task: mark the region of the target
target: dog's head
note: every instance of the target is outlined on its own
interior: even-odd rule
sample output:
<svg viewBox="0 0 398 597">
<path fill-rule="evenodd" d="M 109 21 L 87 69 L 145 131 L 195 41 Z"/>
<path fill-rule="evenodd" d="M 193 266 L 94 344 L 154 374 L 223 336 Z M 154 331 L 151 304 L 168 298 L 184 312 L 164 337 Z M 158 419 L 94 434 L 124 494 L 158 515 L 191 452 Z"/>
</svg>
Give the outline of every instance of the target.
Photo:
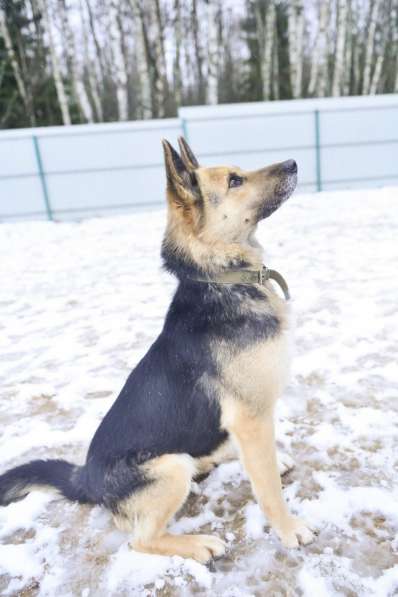
<svg viewBox="0 0 398 597">
<path fill-rule="evenodd" d="M 180 154 L 165 140 L 163 142 L 167 180 L 167 192 L 169 208 L 169 224 L 165 242 L 171 242 L 170 237 L 174 237 L 173 242 L 178 245 L 180 251 L 189 254 L 191 261 L 196 261 L 194 246 L 198 249 L 198 243 L 208 248 L 217 247 L 218 254 L 213 256 L 213 262 L 221 262 L 222 246 L 227 253 L 240 247 L 240 252 L 258 247 L 253 237 L 258 221 L 268 217 L 289 197 L 296 187 L 297 177 L 297 166 L 295 160 L 289 160 L 254 171 L 245 171 L 237 167 L 201 167 L 185 139 L 179 138 Z M 223 267 L 240 266 L 236 260 L 225 258 Z M 203 262 L 200 267 L 206 269 Z"/>
</svg>

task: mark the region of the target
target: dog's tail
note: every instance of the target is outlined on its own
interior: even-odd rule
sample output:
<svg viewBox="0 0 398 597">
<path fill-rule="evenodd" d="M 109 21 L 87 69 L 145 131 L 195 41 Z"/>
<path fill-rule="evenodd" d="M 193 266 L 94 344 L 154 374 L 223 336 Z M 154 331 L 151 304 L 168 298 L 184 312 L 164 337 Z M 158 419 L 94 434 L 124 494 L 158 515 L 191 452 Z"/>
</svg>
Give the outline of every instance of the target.
<svg viewBox="0 0 398 597">
<path fill-rule="evenodd" d="M 0 506 L 6 506 L 12 502 L 17 501 L 25 497 L 34 487 L 50 487 L 59 491 L 62 495 L 70 500 L 82 503 L 93 503 L 85 489 L 84 476 L 84 467 L 74 465 L 64 460 L 56 459 L 49 460 L 35 460 L 23 465 L 10 469 L 0 476 Z"/>
</svg>

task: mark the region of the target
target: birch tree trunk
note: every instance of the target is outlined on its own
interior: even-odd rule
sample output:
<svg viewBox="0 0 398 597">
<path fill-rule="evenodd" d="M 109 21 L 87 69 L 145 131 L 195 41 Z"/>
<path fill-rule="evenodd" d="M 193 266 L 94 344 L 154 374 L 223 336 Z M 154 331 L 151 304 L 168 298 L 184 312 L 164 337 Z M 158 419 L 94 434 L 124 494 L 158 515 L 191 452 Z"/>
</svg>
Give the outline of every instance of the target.
<svg viewBox="0 0 398 597">
<path fill-rule="evenodd" d="M 203 61 L 202 50 L 200 42 L 199 27 L 198 15 L 197 10 L 197 0 L 192 0 L 191 22 L 194 44 L 196 64 L 198 80 L 198 90 L 199 88 L 198 98 L 201 102 L 205 101 L 205 96 L 203 66 Z"/>
<path fill-rule="evenodd" d="M 273 0 L 271 0 L 268 5 L 265 17 L 265 24 L 262 16 L 260 3 L 256 2 L 255 9 L 257 32 L 257 36 L 259 48 L 259 56 L 262 85 L 262 98 L 268 101 L 271 97 L 271 85 L 272 77 L 273 55 L 274 35 L 276 15 L 275 6 Z"/>
<path fill-rule="evenodd" d="M 346 38 L 347 14 L 347 0 L 339 0 L 337 8 L 337 31 L 333 77 L 332 88 L 332 96 L 340 96 L 343 82 L 344 68 L 344 54 Z"/>
<path fill-rule="evenodd" d="M 296 43 L 297 31 L 297 21 L 296 16 L 295 1 L 291 0 L 288 5 L 288 41 L 289 63 L 289 73 L 292 97 L 295 99 L 296 95 L 297 61 Z"/>
<path fill-rule="evenodd" d="M 376 58 L 373 74 L 371 78 L 369 92 L 370 95 L 374 95 L 378 92 L 381 81 L 384 63 L 388 61 L 388 46 L 391 42 L 394 50 L 394 40 L 393 36 L 394 28 L 398 27 L 398 23 L 396 19 L 394 22 L 394 16 L 397 17 L 398 15 L 394 15 L 394 6 L 391 2 L 391 13 L 389 14 L 384 11 L 379 10 L 379 16 L 378 20 L 380 28 L 379 34 L 376 41 L 374 54 Z"/>
<path fill-rule="evenodd" d="M 297 41 L 296 45 L 297 57 L 297 69 L 296 92 L 296 97 L 302 97 L 303 85 L 303 75 L 304 53 L 304 31 L 305 27 L 304 10 L 304 6 L 301 0 L 297 0 L 297 25 L 296 29 L 297 33 Z"/>
<path fill-rule="evenodd" d="M 0 34 L 3 38 L 8 58 L 10 62 L 19 93 L 22 99 L 26 109 L 28 109 L 29 105 L 28 96 L 22 73 L 12 42 L 11 36 L 8 27 L 5 13 L 3 9 L 0 9 Z"/>
<path fill-rule="evenodd" d="M 109 11 L 109 32 L 112 52 L 116 90 L 116 94 L 118 109 L 118 116 L 120 121 L 124 121 L 128 119 L 128 103 L 127 80 L 128 82 L 127 71 L 122 46 L 122 38 L 119 19 L 119 0 L 110 0 Z"/>
<path fill-rule="evenodd" d="M 167 69 L 165 57 L 164 40 L 164 28 L 161 15 L 159 0 L 150 0 L 151 16 L 151 21 L 154 31 L 152 42 L 153 51 L 155 66 L 155 99 L 157 114 L 157 116 L 161 118 L 165 116 L 166 111 L 167 93 Z"/>
<path fill-rule="evenodd" d="M 217 23 L 218 11 L 218 4 L 217 0 L 207 0 L 207 15 L 208 37 L 208 53 L 207 57 L 208 61 L 207 87 L 206 102 L 207 104 L 214 105 L 218 103 L 218 82 L 219 60 L 218 33 Z"/>
<path fill-rule="evenodd" d="M 89 89 L 93 102 L 97 120 L 101 122 L 104 120 L 100 93 L 100 88 L 97 73 L 96 64 L 94 64 L 90 57 L 89 46 L 89 42 L 86 17 L 82 0 L 80 0 L 79 5 L 82 24 L 83 40 L 84 62 L 87 72 L 88 81 L 89 85 Z"/>
<path fill-rule="evenodd" d="M 320 35 L 318 47 L 318 69 L 316 85 L 316 92 L 318 97 L 325 97 L 328 89 L 328 36 L 327 31 L 330 13 L 328 3 L 321 0 L 320 7 Z"/>
<path fill-rule="evenodd" d="M 76 61 L 77 53 L 76 43 L 74 34 L 70 24 L 67 11 L 66 0 L 61 0 L 58 4 L 60 11 L 61 18 L 66 40 L 66 44 L 65 49 L 67 57 L 67 61 L 69 68 L 69 75 L 71 80 L 74 97 L 77 104 L 85 120 L 90 123 L 94 121 L 92 108 Z"/>
<path fill-rule="evenodd" d="M 365 95 L 370 93 L 370 88 L 372 64 L 374 52 L 375 36 L 377 23 L 377 19 L 380 2 L 380 0 L 373 0 L 371 4 L 367 36 L 365 44 L 365 54 L 363 74 L 362 93 Z"/>
<path fill-rule="evenodd" d="M 263 96 L 267 99 L 271 99 L 272 66 L 274 39 L 274 31 L 276 27 L 276 12 L 273 0 L 271 0 L 268 6 L 266 17 L 265 30 L 264 66 L 263 91 L 267 93 Z"/>
<path fill-rule="evenodd" d="M 393 59 L 393 67 L 394 71 L 393 76 L 393 86 L 392 88 L 394 93 L 398 93 L 398 0 L 393 0 L 391 15 L 392 32 L 391 39 L 392 37 Z"/>
<path fill-rule="evenodd" d="M 289 53 L 290 75 L 291 89 L 293 98 L 297 98 L 301 96 L 302 86 L 303 43 L 304 31 L 304 15 L 302 1 L 300 0 L 292 0 L 288 5 L 288 31 Z"/>
<path fill-rule="evenodd" d="M 360 94 L 362 87 L 361 75 L 360 54 L 361 46 L 359 26 L 359 0 L 351 0 L 350 12 L 351 16 L 350 28 L 352 44 L 351 45 L 351 52 L 352 56 L 351 60 L 352 66 L 350 92 L 355 95 Z"/>
<path fill-rule="evenodd" d="M 266 74 L 265 71 L 265 26 L 261 9 L 260 3 L 256 1 L 254 6 L 256 25 L 256 34 L 258 46 L 258 59 L 260 63 L 260 67 L 262 87 L 262 99 L 268 99 L 267 95 L 267 89 L 265 85 Z"/>
<path fill-rule="evenodd" d="M 174 5 L 174 27 L 175 49 L 175 54 L 173 67 L 174 89 L 174 95 L 177 108 L 182 104 L 182 88 L 181 65 L 181 56 L 182 34 L 181 9 L 180 0 L 175 0 Z"/>
<path fill-rule="evenodd" d="M 139 117 L 143 119 L 148 119 L 152 117 L 152 99 L 150 73 L 150 69 L 147 57 L 145 41 L 145 23 L 143 14 L 139 0 L 130 0 L 130 6 L 132 11 L 134 23 L 133 23 L 135 55 L 136 59 L 139 88 L 138 93 Z"/>
<path fill-rule="evenodd" d="M 68 101 L 63 81 L 61 69 L 56 50 L 53 34 L 51 21 L 48 8 L 47 0 L 40 0 L 40 6 L 45 30 L 47 33 L 49 45 L 49 51 L 52 68 L 52 72 L 56 90 L 59 105 L 61 110 L 62 120 L 64 125 L 71 125 L 71 120 Z"/>
<path fill-rule="evenodd" d="M 46 56 L 44 44 L 44 33 L 41 21 L 41 13 L 40 8 L 38 4 L 38 0 L 30 0 L 31 11 L 32 13 L 32 18 L 35 30 L 36 38 L 35 40 L 36 42 L 38 62 L 43 65 L 46 63 Z"/>
<path fill-rule="evenodd" d="M 345 96 L 350 94 L 351 85 L 352 65 L 354 37 L 353 32 L 354 34 L 354 27 L 352 9 L 352 4 L 350 0 L 347 0 L 347 27 L 346 36 L 345 53 L 344 60 L 343 85 L 342 92 Z"/>
<path fill-rule="evenodd" d="M 278 43 L 278 38 L 276 26 L 276 14 L 275 16 L 275 23 L 274 38 L 273 61 L 273 75 L 272 80 L 273 96 L 274 100 L 279 100 L 279 76 L 280 78 L 279 70 L 279 66 Z"/>
<path fill-rule="evenodd" d="M 103 53 L 100 46 L 94 21 L 94 17 L 91 5 L 90 0 L 85 0 L 86 7 L 89 20 L 90 29 L 96 52 L 97 63 L 100 71 L 101 77 L 100 75 L 102 87 L 104 85 L 105 79 L 105 68 L 104 64 Z"/>
<path fill-rule="evenodd" d="M 374 71 L 370 85 L 369 92 L 370 95 L 374 95 L 377 93 L 378 87 L 380 80 L 383 64 L 383 55 L 381 52 L 377 57 L 375 66 Z"/>
<path fill-rule="evenodd" d="M 204 103 L 202 96 L 203 86 L 198 75 L 198 67 L 192 30 L 191 28 L 192 35 L 182 35 L 182 42 L 185 69 L 183 83 L 184 95 L 188 103 Z"/>
</svg>

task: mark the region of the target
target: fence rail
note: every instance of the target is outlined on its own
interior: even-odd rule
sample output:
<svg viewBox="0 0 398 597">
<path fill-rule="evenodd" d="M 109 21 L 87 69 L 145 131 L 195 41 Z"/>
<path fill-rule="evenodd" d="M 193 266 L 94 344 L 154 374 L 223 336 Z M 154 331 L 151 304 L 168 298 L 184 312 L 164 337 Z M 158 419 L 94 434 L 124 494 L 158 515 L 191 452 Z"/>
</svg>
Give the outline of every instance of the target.
<svg viewBox="0 0 398 597">
<path fill-rule="evenodd" d="M 179 135 L 184 135 L 202 161 L 209 165 L 219 163 L 236 163 L 245 168 L 254 168 L 293 156 L 299 163 L 299 187 L 305 191 L 389 184 L 398 184 L 398 95 L 266 102 L 181 108 L 179 118 L 140 122 L 26 129 L 0 132 L 0 220 L 41 218 L 56 219 L 76 218 L 124 210 L 139 209 L 164 203 L 164 175 L 160 139 L 165 137 L 175 144 Z"/>
</svg>

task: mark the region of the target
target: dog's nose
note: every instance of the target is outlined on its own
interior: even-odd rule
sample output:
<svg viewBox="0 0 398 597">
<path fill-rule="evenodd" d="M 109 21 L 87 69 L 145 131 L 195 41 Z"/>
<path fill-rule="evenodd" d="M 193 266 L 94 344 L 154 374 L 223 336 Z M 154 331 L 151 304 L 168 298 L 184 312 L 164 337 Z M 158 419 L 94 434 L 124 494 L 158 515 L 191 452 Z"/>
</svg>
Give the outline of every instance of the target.
<svg viewBox="0 0 398 597">
<path fill-rule="evenodd" d="M 287 160 L 282 163 L 282 167 L 283 171 L 290 174 L 294 174 L 297 173 L 297 169 L 298 170 L 296 161 L 292 159 L 288 159 L 290 160 Z"/>
</svg>

